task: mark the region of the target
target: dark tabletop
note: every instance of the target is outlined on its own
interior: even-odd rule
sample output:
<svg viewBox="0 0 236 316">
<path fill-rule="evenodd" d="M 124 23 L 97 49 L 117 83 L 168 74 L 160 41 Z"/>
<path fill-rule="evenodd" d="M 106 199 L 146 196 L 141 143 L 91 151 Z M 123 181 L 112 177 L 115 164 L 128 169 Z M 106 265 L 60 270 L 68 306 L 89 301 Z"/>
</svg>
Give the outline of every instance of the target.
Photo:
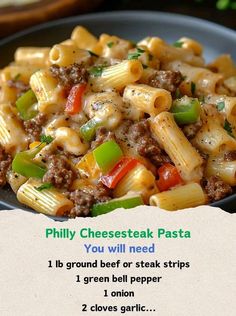
<svg viewBox="0 0 236 316">
<path fill-rule="evenodd" d="M 97 11 L 129 10 L 145 10 L 158 11 L 173 12 L 193 16 L 201 18 L 218 23 L 225 26 L 236 30 L 236 10 L 229 9 L 222 11 L 216 9 L 216 1 L 212 0 L 192 0 L 180 1 L 166 0 L 162 1 L 158 0 L 105 0 L 103 4 L 99 7 Z"/>
</svg>

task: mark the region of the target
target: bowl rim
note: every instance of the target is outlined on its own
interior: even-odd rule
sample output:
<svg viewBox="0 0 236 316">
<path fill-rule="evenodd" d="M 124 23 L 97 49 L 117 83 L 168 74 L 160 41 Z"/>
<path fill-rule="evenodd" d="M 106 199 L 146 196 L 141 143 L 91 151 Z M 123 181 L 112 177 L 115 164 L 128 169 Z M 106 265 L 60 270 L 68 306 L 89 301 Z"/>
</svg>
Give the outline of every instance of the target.
<svg viewBox="0 0 236 316">
<path fill-rule="evenodd" d="M 68 17 L 54 20 L 47 22 L 42 23 L 18 32 L 5 38 L 0 40 L 0 46 L 4 46 L 11 42 L 20 38 L 42 30 L 55 27 L 64 23 L 81 23 L 89 21 L 102 21 L 106 20 L 117 21 L 121 22 L 121 19 L 127 19 L 136 20 L 140 22 L 142 19 L 146 21 L 148 17 L 149 19 L 157 19 L 161 22 L 166 22 L 168 19 L 168 23 L 175 25 L 177 24 L 183 26 L 183 25 L 187 27 L 190 25 L 203 31 L 207 28 L 211 32 L 218 33 L 219 35 L 226 36 L 230 39 L 236 44 L 236 34 L 235 30 L 226 27 L 210 21 L 195 17 L 176 13 L 162 12 L 157 11 L 141 10 L 118 10 L 116 11 L 110 11 L 86 14 Z M 219 207 L 223 205 L 229 205 L 236 200 L 236 193 L 233 194 L 219 201 L 210 204 L 208 205 Z M 10 203 L 0 201 L 0 205 L 10 205 Z"/>
<path fill-rule="evenodd" d="M 48 28 L 60 25 L 63 23 L 71 23 L 79 21 L 83 22 L 89 19 L 90 21 L 97 20 L 111 19 L 114 21 L 118 20 L 119 22 L 121 18 L 129 18 L 134 19 L 136 18 L 139 22 L 141 18 L 145 20 L 148 18 L 158 18 L 160 22 L 168 20 L 172 24 L 176 25 L 177 24 L 189 26 L 191 23 L 191 27 L 196 27 L 204 31 L 206 27 L 211 31 L 216 32 L 223 35 L 227 34 L 227 36 L 232 37 L 232 39 L 236 41 L 236 33 L 234 30 L 218 24 L 214 22 L 206 20 L 192 16 L 175 13 L 154 11 L 144 10 L 146 11 L 138 10 L 119 10 L 115 11 L 109 11 L 79 15 L 62 18 L 42 23 L 25 29 L 21 31 L 15 33 L 0 40 L 0 45 L 6 44 L 18 38 L 32 33 L 38 31 Z"/>
</svg>

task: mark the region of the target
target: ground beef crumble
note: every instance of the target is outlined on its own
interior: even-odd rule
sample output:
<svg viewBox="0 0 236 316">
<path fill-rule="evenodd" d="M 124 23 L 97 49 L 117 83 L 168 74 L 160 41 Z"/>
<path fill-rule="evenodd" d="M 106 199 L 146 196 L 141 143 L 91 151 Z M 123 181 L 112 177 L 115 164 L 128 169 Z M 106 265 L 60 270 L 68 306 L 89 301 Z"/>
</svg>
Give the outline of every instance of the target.
<svg viewBox="0 0 236 316">
<path fill-rule="evenodd" d="M 149 158 L 154 165 L 158 167 L 162 165 L 163 163 L 167 162 L 171 162 L 171 160 L 167 154 L 163 151 L 160 148 L 158 144 L 155 139 L 151 136 L 150 128 L 148 120 L 144 120 L 137 123 L 132 124 L 129 129 L 128 132 L 127 136 L 130 141 L 135 144 L 137 152 L 142 156 Z"/>
<path fill-rule="evenodd" d="M 60 67 L 57 65 L 53 65 L 50 67 L 50 71 L 53 77 L 55 77 L 59 82 L 66 90 L 70 90 L 72 86 L 81 83 L 86 83 L 88 79 L 88 72 L 83 63 L 79 64 L 75 63 L 67 67 Z"/>
<path fill-rule="evenodd" d="M 71 166 L 66 156 L 64 155 L 48 155 L 50 156 L 44 158 L 47 162 L 47 171 L 43 178 L 43 182 L 47 183 L 51 183 L 54 187 L 61 189 L 68 189 L 72 184 L 76 177 L 76 173 L 71 169 Z"/>
<path fill-rule="evenodd" d="M 99 127 L 96 131 L 96 135 L 95 139 L 91 144 L 91 148 L 94 149 L 103 143 L 107 141 L 114 140 L 115 140 L 115 136 L 114 133 L 108 130 L 104 127 Z"/>
<path fill-rule="evenodd" d="M 0 146 L 0 187 L 4 186 L 6 183 L 6 176 L 7 172 L 11 165 L 12 159 L 11 155 L 6 153 L 4 149 Z"/>
<path fill-rule="evenodd" d="M 175 93 L 177 89 L 181 82 L 182 82 L 183 78 L 182 74 L 178 71 L 172 71 L 168 70 L 164 71 L 165 70 L 158 70 L 160 71 L 156 71 L 149 79 L 148 84 L 153 87 L 158 88 L 166 89 L 167 90 L 173 94 Z"/>
<path fill-rule="evenodd" d="M 230 162 L 231 161 L 235 161 L 236 159 L 236 150 L 228 152 L 227 151 L 224 155 L 224 160 Z"/>
<path fill-rule="evenodd" d="M 79 217 L 84 217 L 88 216 L 93 205 L 94 204 L 100 202 L 104 202 L 111 199 L 110 194 L 110 190 L 103 185 L 102 183 L 98 183 L 97 186 L 89 187 L 87 187 L 83 189 L 79 189 L 70 193 L 69 194 L 69 198 L 74 204 L 74 206 L 67 215 L 67 216 L 72 218 Z"/>
<path fill-rule="evenodd" d="M 23 94 L 30 89 L 30 86 L 29 85 L 24 83 L 23 81 L 19 80 L 8 80 L 7 83 L 10 88 L 12 88 L 16 89 L 17 93 L 17 98 L 21 96 Z"/>
<path fill-rule="evenodd" d="M 229 195 L 232 194 L 232 190 L 231 186 L 226 183 L 220 178 L 216 176 L 211 176 L 210 178 L 206 179 L 205 184 L 204 186 L 210 202 L 212 202 L 220 200 Z"/>
<path fill-rule="evenodd" d="M 28 136 L 30 142 L 36 141 L 40 140 L 40 136 L 42 131 L 42 126 L 46 121 L 46 115 L 42 113 L 40 113 L 34 118 L 23 122 L 25 130 Z"/>
<path fill-rule="evenodd" d="M 201 128 L 202 126 L 202 121 L 200 120 L 195 123 L 191 124 L 190 124 L 183 126 L 183 128 L 182 129 L 185 135 L 188 139 L 193 139 Z"/>
</svg>

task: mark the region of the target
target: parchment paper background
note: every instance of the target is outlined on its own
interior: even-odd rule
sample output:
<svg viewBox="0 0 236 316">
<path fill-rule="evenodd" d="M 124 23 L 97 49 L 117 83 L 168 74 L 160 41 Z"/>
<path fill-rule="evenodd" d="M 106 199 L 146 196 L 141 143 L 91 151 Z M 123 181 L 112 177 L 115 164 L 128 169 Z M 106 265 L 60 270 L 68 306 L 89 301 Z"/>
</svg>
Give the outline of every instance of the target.
<svg viewBox="0 0 236 316">
<path fill-rule="evenodd" d="M 118 210 L 110 214 L 92 219 L 77 219 L 64 222 L 56 222 L 43 215 L 39 215 L 19 210 L 9 211 L 0 211 L 0 316 L 34 316 L 115 315 L 202 316 L 236 316 L 236 214 L 232 215 L 214 207 L 202 206 L 194 209 L 175 212 L 168 212 L 151 207 L 139 207 L 133 210 Z M 89 240 L 81 240 L 78 236 L 72 241 L 64 239 L 45 239 L 45 227 L 68 228 L 78 231 L 81 227 L 89 227 L 95 230 L 125 230 L 129 228 L 139 230 L 149 228 L 154 231 L 161 227 L 170 230 L 177 230 L 181 228 L 192 231 L 192 239 L 160 239 L 146 240 L 142 239 L 110 240 L 99 239 Z M 192 266 L 188 269 L 123 269 L 75 269 L 69 270 L 48 268 L 48 260 L 54 261 L 59 258 L 62 262 L 73 261 L 115 260 L 128 261 L 135 261 L 174 260 L 189 261 Z M 76 274 L 91 276 L 130 275 L 139 276 L 163 276 L 162 282 L 147 285 L 112 283 L 95 283 L 86 285 L 81 283 L 76 283 Z M 130 245 L 149 245 L 154 242 L 157 251 L 153 254 L 85 254 L 84 243 L 98 245 L 115 245 L 120 242 Z M 82 312 L 80 307 L 84 303 L 90 305 L 98 304 L 103 305 L 129 305 L 142 304 L 156 312 L 128 312 L 124 314 L 112 312 Z M 122 298 L 104 297 L 104 289 L 111 290 L 131 290 L 135 292 L 135 296 L 130 298 Z"/>
</svg>

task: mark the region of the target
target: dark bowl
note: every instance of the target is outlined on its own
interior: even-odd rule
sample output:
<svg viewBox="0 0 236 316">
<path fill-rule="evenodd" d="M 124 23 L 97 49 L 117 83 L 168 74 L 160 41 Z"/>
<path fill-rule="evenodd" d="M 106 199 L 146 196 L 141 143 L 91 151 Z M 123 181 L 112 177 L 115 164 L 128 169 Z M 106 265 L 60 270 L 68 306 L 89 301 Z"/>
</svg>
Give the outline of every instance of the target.
<svg viewBox="0 0 236 316">
<path fill-rule="evenodd" d="M 171 43 L 183 36 L 191 37 L 201 42 L 204 46 L 204 55 L 207 61 L 209 61 L 218 55 L 224 53 L 229 53 L 236 60 L 236 32 L 216 24 L 199 19 L 191 17 L 167 13 L 158 13 L 134 11 L 115 12 L 111 12 L 72 17 L 43 24 L 18 33 L 1 41 L 0 42 L 0 67 L 4 66 L 13 60 L 14 51 L 20 46 L 48 46 L 59 42 L 69 37 L 74 27 L 79 24 L 83 25 L 97 35 L 101 33 L 111 33 L 131 40 L 137 40 L 147 36 L 159 36 Z M 23 206 L 16 200 L 15 194 L 7 188 L 0 190 L 0 209 L 8 209 L 19 208 L 31 210 Z M 210 205 L 220 207 L 226 211 L 232 213 L 236 212 L 236 193 L 222 200 Z"/>
</svg>

